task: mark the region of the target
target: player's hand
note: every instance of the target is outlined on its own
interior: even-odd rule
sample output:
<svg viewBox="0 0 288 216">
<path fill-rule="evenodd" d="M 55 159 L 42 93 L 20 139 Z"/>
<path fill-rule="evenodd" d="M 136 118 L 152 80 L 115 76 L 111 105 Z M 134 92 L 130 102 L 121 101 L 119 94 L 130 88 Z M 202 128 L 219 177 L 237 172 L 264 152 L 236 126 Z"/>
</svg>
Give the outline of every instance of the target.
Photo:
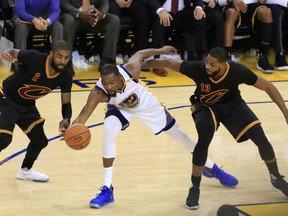
<svg viewBox="0 0 288 216">
<path fill-rule="evenodd" d="M 3 53 L 0 53 L 1 58 L 12 63 L 16 62 L 17 60 L 18 59 L 14 59 L 10 53 L 4 51 Z"/>
<path fill-rule="evenodd" d="M 62 119 L 64 120 L 61 120 L 59 124 L 59 128 L 60 136 L 62 136 L 62 138 L 60 139 L 61 141 L 65 138 L 63 138 L 64 135 L 66 130 L 70 125 L 69 121 L 66 119 Z"/>
<path fill-rule="evenodd" d="M 177 49 L 175 47 L 171 46 L 165 46 L 161 48 L 162 50 L 162 54 L 172 54 L 172 53 L 176 54 L 177 53 Z"/>
</svg>

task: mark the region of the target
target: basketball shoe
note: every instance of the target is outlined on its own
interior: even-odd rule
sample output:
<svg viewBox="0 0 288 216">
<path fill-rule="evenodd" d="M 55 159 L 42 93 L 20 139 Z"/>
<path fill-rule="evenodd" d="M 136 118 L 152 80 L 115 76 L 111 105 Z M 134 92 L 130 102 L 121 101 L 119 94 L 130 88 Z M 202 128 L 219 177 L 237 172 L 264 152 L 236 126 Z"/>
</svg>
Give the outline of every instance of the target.
<svg viewBox="0 0 288 216">
<path fill-rule="evenodd" d="M 47 182 L 49 180 L 49 176 L 46 175 L 36 171 L 32 169 L 32 168 L 28 170 L 27 168 L 20 168 L 16 176 L 18 178 L 16 179 L 25 180 L 29 180 L 41 182 Z"/>
<path fill-rule="evenodd" d="M 198 200 L 199 202 L 200 189 L 196 187 L 192 186 L 194 187 L 190 187 L 189 190 L 188 196 L 186 200 L 186 208 L 190 210 L 195 210 L 199 208 L 199 205 Z"/>
<path fill-rule="evenodd" d="M 104 185 L 104 186 L 101 187 L 100 190 L 101 191 L 99 195 L 98 193 L 97 196 L 93 199 L 90 202 L 90 207 L 95 208 L 101 208 L 105 206 L 106 204 L 113 203 L 114 201 L 113 189 L 112 185 L 109 189 L 108 187 Z"/>
<path fill-rule="evenodd" d="M 271 176 L 271 182 L 274 188 L 278 189 L 284 194 L 288 197 L 288 184 L 281 175 L 281 177 L 276 177 L 272 175 Z"/>
<path fill-rule="evenodd" d="M 204 167 L 203 172 L 202 170 L 202 175 L 208 178 L 214 178 L 218 179 L 221 184 L 228 187 L 236 187 L 237 183 L 238 185 L 238 180 L 233 176 L 227 173 L 216 165 L 217 164 L 214 164 L 212 169 L 209 171 L 207 167 Z"/>
</svg>

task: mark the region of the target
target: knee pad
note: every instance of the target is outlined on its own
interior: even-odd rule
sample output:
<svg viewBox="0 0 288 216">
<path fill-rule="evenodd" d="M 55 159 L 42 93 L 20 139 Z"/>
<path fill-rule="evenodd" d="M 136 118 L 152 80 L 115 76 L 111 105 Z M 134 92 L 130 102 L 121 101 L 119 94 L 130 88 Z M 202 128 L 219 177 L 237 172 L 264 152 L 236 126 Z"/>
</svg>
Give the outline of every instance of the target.
<svg viewBox="0 0 288 216">
<path fill-rule="evenodd" d="M 118 118 L 115 116 L 108 116 L 104 121 L 104 134 L 102 150 L 102 156 L 105 158 L 114 158 L 116 155 L 116 145 L 115 141 L 118 134 L 121 131 L 122 125 Z"/>
</svg>

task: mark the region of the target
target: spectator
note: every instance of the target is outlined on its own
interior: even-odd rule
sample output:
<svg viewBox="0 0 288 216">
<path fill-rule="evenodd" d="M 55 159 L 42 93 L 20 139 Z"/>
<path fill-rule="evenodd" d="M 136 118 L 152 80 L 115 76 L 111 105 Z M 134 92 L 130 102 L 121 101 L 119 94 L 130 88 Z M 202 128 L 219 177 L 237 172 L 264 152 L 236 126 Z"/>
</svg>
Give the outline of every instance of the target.
<svg viewBox="0 0 288 216">
<path fill-rule="evenodd" d="M 134 22 L 135 23 L 135 27 L 133 33 L 134 33 L 133 46 L 130 53 L 126 53 L 130 56 L 139 50 L 144 49 L 148 47 L 149 29 L 149 22 L 148 11 L 146 6 L 143 0 L 109 0 L 109 12 L 119 17 L 121 22 L 122 22 L 122 20 L 123 16 L 127 16 L 131 18 Z"/>
<path fill-rule="evenodd" d="M 231 54 L 234 34 L 235 34 L 235 23 L 237 27 L 244 24 L 245 25 L 252 25 L 253 31 L 258 32 L 260 37 L 259 52 L 259 59 L 256 67 L 264 73 L 269 74 L 273 73 L 273 67 L 270 63 L 268 59 L 268 49 L 270 45 L 272 36 L 273 26 L 273 22 L 271 10 L 266 6 L 259 3 L 261 0 L 258 2 L 250 1 L 251 3 L 246 4 L 243 0 L 228 0 L 229 4 L 228 5 L 226 0 L 219 0 L 219 5 L 226 5 L 224 9 L 225 17 L 225 22 L 224 31 L 225 29 L 224 38 L 224 47 L 228 54 L 228 58 L 231 58 Z M 254 22 L 257 20 L 259 22 Z"/>
<path fill-rule="evenodd" d="M 165 42 L 165 29 L 170 28 L 174 29 L 177 36 L 178 36 L 175 40 L 179 40 L 179 34 L 185 33 L 185 38 L 188 55 L 188 60 L 197 59 L 202 59 L 206 49 L 206 34 L 205 13 L 203 9 L 203 2 L 200 0 L 179 0 L 178 7 L 172 9 L 172 4 L 174 0 L 146 0 L 147 5 L 149 6 L 154 15 L 152 31 L 153 32 L 152 39 L 153 47 L 159 48 L 163 46 Z M 153 71 L 156 74 L 162 76 L 167 76 L 167 71 L 163 68 L 154 68 Z M 190 46 L 195 44 L 196 56 L 194 54 L 194 46 Z M 174 45 L 180 50 L 179 46 Z M 191 7 L 191 3 L 193 3 L 193 7 Z"/>
<path fill-rule="evenodd" d="M 101 60 L 98 70 L 101 71 L 102 66 L 108 63 L 115 64 L 117 45 L 120 29 L 120 21 L 118 17 L 112 14 L 108 13 L 109 7 L 109 0 L 103 0 L 99 1 L 95 0 L 91 0 L 89 3 L 90 7 L 86 8 L 82 8 L 82 4 L 86 1 L 78 0 L 61 0 L 60 4 L 62 13 L 61 14 L 60 19 L 64 27 L 64 36 L 68 43 L 73 48 L 74 41 L 76 33 L 82 31 L 86 32 L 103 33 L 105 34 L 105 38 Z"/>
<path fill-rule="evenodd" d="M 64 34 L 63 26 L 58 20 L 60 13 L 60 5 L 59 0 L 41 0 L 43 1 L 35 0 L 15 0 L 14 12 L 15 14 L 12 19 L 15 27 L 15 48 L 23 50 L 27 50 L 27 40 L 29 33 L 33 28 L 41 31 L 46 32 L 52 35 L 52 44 L 58 40 L 63 40 Z"/>
<path fill-rule="evenodd" d="M 275 68 L 278 70 L 288 70 L 288 65 L 286 61 L 285 54 L 284 55 L 283 41 L 282 36 L 283 38 L 282 27 L 282 22 L 284 14 L 284 8 L 278 4 L 271 4 L 269 5 L 268 5 L 272 12 L 273 22 L 273 29 L 274 35 L 273 33 L 272 42 L 274 47 L 275 53 L 276 51 L 275 58 Z"/>
</svg>

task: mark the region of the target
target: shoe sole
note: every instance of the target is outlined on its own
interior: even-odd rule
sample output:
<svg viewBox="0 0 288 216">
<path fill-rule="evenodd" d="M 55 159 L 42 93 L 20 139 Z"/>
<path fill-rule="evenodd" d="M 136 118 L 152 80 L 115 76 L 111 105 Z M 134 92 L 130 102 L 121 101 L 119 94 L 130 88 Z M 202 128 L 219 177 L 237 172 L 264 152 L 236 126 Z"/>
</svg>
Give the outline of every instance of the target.
<svg viewBox="0 0 288 216">
<path fill-rule="evenodd" d="M 266 70 L 266 71 L 262 69 L 264 68 L 260 67 L 257 63 L 256 68 L 266 74 L 272 74 L 275 72 L 272 70 Z"/>
<path fill-rule="evenodd" d="M 212 176 L 207 176 L 202 173 L 202 175 L 206 177 L 207 178 L 213 179 L 218 181 L 221 185 L 226 186 L 224 187 L 235 188 L 238 184 L 238 183 L 235 185 L 229 186 L 231 185 L 226 185 L 222 183 L 221 183 L 219 179 Z"/>
<path fill-rule="evenodd" d="M 283 71 L 288 70 L 288 66 L 280 67 L 275 66 L 276 70 Z"/>
<path fill-rule="evenodd" d="M 196 210 L 201 206 L 199 205 L 196 206 L 190 207 L 186 205 L 186 208 L 190 210 Z"/>
<path fill-rule="evenodd" d="M 36 180 L 34 179 L 24 178 L 16 176 L 17 179 L 20 180 L 28 180 L 38 182 L 48 182 L 49 180 L 50 179 L 44 180 Z"/>
<path fill-rule="evenodd" d="M 114 201 L 112 202 L 107 203 L 102 206 L 100 206 L 97 204 L 90 203 L 90 207 L 93 208 L 99 209 L 105 207 L 103 206 L 109 205 L 114 203 Z"/>
</svg>

